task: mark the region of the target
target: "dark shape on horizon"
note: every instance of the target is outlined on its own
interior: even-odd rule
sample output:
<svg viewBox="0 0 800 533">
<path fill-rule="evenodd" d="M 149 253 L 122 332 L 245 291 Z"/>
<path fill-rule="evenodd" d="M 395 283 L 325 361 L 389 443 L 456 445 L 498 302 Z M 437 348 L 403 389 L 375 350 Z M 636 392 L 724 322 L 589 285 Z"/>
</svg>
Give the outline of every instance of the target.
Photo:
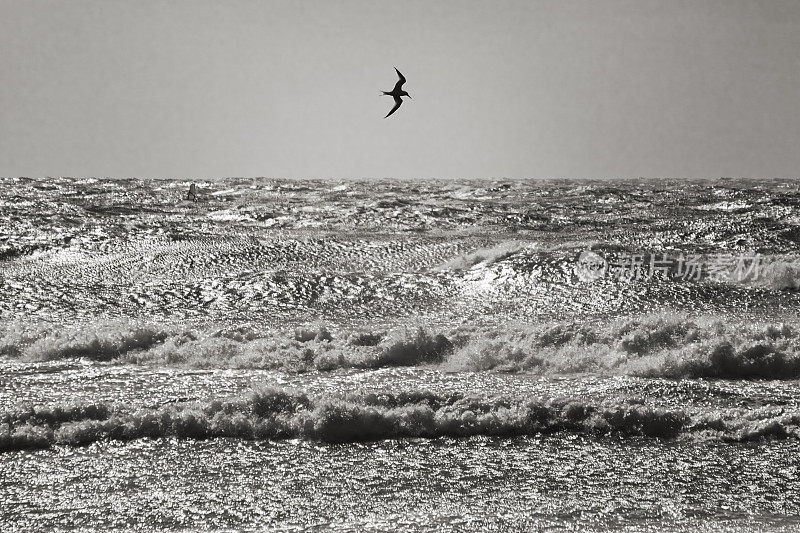
<svg viewBox="0 0 800 533">
<path fill-rule="evenodd" d="M 406 82 L 406 78 L 401 74 L 399 70 L 395 66 L 395 69 L 399 77 L 399 80 L 396 84 L 393 90 L 389 92 L 385 91 L 382 91 L 382 94 L 392 96 L 394 99 L 395 105 L 390 111 L 384 118 L 387 118 L 395 112 L 399 108 L 402 103 L 402 96 L 407 96 L 411 98 L 409 94 L 402 89 L 402 85 Z"/>
<path fill-rule="evenodd" d="M 191 201 L 197 202 L 199 198 L 198 197 L 196 184 L 192 183 L 190 186 L 186 199 L 189 200 L 193 200 Z"/>
</svg>

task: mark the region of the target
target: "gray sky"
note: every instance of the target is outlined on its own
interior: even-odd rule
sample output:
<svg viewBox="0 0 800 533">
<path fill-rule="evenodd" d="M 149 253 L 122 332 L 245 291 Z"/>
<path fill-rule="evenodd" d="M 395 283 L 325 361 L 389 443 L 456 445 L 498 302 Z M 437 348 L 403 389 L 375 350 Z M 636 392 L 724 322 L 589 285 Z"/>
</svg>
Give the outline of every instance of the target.
<svg viewBox="0 0 800 533">
<path fill-rule="evenodd" d="M 609 0 L 495 1 L 441 0 L 354 1 L 0 0 L 0 176 L 106 176 L 429 177 L 800 176 L 800 3 L 796 0 Z M 409 79 L 405 88 L 414 97 L 384 121 L 393 100 L 378 95 L 396 82 L 394 65 Z"/>
</svg>

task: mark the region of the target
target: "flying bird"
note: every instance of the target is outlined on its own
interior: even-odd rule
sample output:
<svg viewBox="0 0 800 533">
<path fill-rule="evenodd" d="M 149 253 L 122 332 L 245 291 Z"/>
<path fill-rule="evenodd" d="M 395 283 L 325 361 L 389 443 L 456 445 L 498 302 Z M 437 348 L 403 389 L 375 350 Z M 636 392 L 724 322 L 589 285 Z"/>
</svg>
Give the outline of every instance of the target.
<svg viewBox="0 0 800 533">
<path fill-rule="evenodd" d="M 389 92 L 385 91 L 381 91 L 383 95 L 388 95 L 394 98 L 395 105 L 384 118 L 387 118 L 395 112 L 401 105 L 403 103 L 402 96 L 412 97 L 407 92 L 401 88 L 406 81 L 406 79 L 395 66 L 395 71 L 397 72 L 399 79 L 393 90 Z"/>
</svg>

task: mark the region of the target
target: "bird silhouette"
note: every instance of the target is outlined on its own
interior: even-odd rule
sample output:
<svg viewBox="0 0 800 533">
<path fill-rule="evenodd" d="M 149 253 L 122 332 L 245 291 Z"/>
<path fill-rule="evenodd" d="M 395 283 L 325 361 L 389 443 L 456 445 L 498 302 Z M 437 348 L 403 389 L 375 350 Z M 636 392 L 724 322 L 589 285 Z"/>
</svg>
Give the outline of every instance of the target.
<svg viewBox="0 0 800 533">
<path fill-rule="evenodd" d="M 411 98 L 409 94 L 401 88 L 406 81 L 406 79 L 395 66 L 395 71 L 397 72 L 399 79 L 393 90 L 389 92 L 385 91 L 381 91 L 383 95 L 388 95 L 394 98 L 395 105 L 384 118 L 387 118 L 395 112 L 401 105 L 403 103 L 402 96 L 406 96 Z"/>
</svg>

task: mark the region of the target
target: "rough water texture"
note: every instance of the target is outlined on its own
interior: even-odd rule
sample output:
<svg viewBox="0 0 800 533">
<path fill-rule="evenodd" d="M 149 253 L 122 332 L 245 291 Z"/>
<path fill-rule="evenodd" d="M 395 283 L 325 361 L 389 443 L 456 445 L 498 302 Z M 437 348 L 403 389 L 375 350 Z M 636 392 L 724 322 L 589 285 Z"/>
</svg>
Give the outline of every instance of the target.
<svg viewBox="0 0 800 533">
<path fill-rule="evenodd" d="M 235 179 L 198 183 L 200 202 L 185 201 L 188 180 L 22 179 L 0 180 L 0 525 L 3 531 L 45 529 L 221 530 L 301 529 L 447 531 L 576 527 L 583 530 L 797 530 L 799 474 L 794 458 L 800 450 L 800 209 L 800 185 L 793 181 L 296 181 Z M 586 262 L 600 257 L 600 270 Z"/>
</svg>

